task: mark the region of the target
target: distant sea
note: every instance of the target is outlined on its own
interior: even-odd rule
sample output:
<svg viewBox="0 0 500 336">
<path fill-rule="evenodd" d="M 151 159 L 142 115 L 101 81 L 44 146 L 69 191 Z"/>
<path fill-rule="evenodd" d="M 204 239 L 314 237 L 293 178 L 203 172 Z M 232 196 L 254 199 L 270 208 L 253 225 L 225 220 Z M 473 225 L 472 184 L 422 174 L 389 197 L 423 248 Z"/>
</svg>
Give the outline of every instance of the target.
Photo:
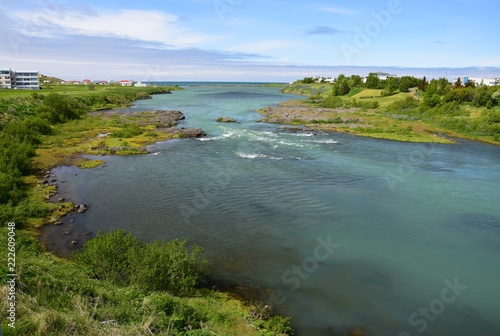
<svg viewBox="0 0 500 336">
<path fill-rule="evenodd" d="M 205 87 L 212 86 L 220 87 L 225 86 L 223 87 L 234 86 L 265 86 L 271 84 L 282 84 L 284 85 L 288 83 L 282 82 L 223 82 L 201 81 L 162 81 L 156 82 L 145 82 L 148 84 L 152 84 L 160 86 L 172 86 L 177 85 L 183 87 Z"/>
</svg>

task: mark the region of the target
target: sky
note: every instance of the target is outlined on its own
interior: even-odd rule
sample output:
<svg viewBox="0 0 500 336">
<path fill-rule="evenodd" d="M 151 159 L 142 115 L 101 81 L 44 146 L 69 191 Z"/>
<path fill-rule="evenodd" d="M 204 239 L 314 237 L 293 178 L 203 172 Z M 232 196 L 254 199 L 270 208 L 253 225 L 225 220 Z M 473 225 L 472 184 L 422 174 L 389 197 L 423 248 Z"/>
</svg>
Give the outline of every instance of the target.
<svg viewBox="0 0 500 336">
<path fill-rule="evenodd" d="M 67 80 L 89 78 L 94 80 L 131 79 L 145 81 L 289 81 L 308 76 L 335 76 L 341 73 L 366 75 L 371 71 L 384 71 L 396 74 L 437 77 L 471 76 L 500 77 L 500 49 L 499 0 L 360 0 L 356 1 L 338 0 L 283 1 L 279 0 L 67 0 L 0 0 L 0 67 L 16 70 L 35 70 Z"/>
</svg>

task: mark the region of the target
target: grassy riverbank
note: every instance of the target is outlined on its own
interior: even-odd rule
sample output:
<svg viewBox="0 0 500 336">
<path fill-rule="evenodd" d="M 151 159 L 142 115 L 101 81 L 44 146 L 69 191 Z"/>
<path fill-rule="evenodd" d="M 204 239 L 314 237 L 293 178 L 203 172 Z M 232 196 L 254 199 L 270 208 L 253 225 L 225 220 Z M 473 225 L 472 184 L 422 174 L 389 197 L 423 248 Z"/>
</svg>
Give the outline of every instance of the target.
<svg viewBox="0 0 500 336">
<path fill-rule="evenodd" d="M 89 168 L 102 164 L 103 160 L 84 160 L 81 155 L 121 154 L 125 155 L 145 153 L 147 144 L 162 140 L 198 135 L 198 131 L 179 129 L 174 126 L 184 117 L 177 111 L 158 111 L 143 113 L 87 113 L 107 107 L 124 107 L 141 98 L 148 98 L 150 94 L 165 93 L 163 87 L 158 93 L 140 88 L 115 88 L 113 92 L 81 94 L 44 94 L 22 91 L 22 97 L 5 98 L 0 92 L 0 150 L 0 253 L 7 255 L 8 223 L 15 223 L 16 253 L 16 329 L 8 327 L 9 320 L 2 319 L 3 335 L 241 335 L 284 335 L 293 333 L 286 318 L 271 315 L 264 303 L 247 301 L 235 294 L 200 287 L 203 283 L 202 279 L 194 281 L 182 267 L 174 274 L 164 272 L 180 265 L 190 265 L 177 259 L 195 246 L 188 248 L 181 244 L 159 243 L 150 245 L 134 244 L 137 248 L 128 252 L 119 252 L 120 248 L 130 251 L 130 243 L 113 245 L 114 240 L 99 247 L 96 254 L 76 260 L 64 260 L 44 251 L 35 238 L 41 225 L 58 225 L 60 217 L 75 210 L 73 203 L 61 199 L 59 203 L 47 203 L 48 199 L 57 192 L 57 186 L 50 173 L 51 168 L 58 165 L 75 165 L 81 168 Z M 127 276 L 131 281 L 120 282 L 106 276 L 108 268 L 100 273 L 99 265 L 106 261 L 105 246 L 113 246 L 110 253 L 110 268 L 123 264 L 114 262 L 116 256 L 125 257 L 137 271 Z M 177 277 L 162 283 L 190 284 L 191 291 L 179 293 L 179 288 L 162 287 L 161 280 Z M 2 285 L 1 310 L 6 311 L 9 304 L 7 297 L 9 285 Z M 0 267 L 0 280 L 6 284 L 10 271 L 6 263 Z M 151 278 L 160 284 L 155 288 L 141 285 L 152 284 Z M 163 265 L 176 261 L 172 266 L 158 266 L 160 260 Z M 84 245 L 94 244 L 95 238 Z"/>
<path fill-rule="evenodd" d="M 309 99 L 284 103 L 283 108 L 263 109 L 259 112 L 265 116 L 264 122 L 300 124 L 309 129 L 344 132 L 365 136 L 402 141 L 453 143 L 447 137 L 454 137 L 480 141 L 500 145 L 500 108 L 499 104 L 500 87 L 464 87 L 456 83 L 452 85 L 446 79 L 434 80 L 429 83 L 411 79 L 419 86 L 398 92 L 397 85 L 388 89 L 389 83 L 379 83 L 376 88 L 366 88 L 359 80 L 357 86 L 352 86 L 356 79 L 346 79 L 346 77 L 340 77 L 332 83 L 304 83 L 299 81 L 284 88 L 283 92 L 304 95 Z M 305 107 L 298 113 L 289 113 L 298 107 Z M 324 109 L 321 115 L 316 112 L 319 107 Z"/>
</svg>

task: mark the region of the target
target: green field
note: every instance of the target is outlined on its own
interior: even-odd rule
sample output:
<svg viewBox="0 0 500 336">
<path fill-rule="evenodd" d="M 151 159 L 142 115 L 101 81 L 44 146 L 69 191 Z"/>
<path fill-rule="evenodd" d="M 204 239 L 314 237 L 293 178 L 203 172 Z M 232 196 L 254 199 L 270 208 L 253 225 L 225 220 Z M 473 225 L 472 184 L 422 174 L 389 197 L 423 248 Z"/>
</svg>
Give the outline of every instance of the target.
<svg viewBox="0 0 500 336">
<path fill-rule="evenodd" d="M 386 88 L 347 87 L 345 95 L 336 95 L 336 87 L 340 83 L 316 83 L 308 84 L 298 81 L 284 88 L 282 92 L 297 94 L 309 97 L 305 100 L 299 100 L 283 103 L 282 106 L 291 108 L 301 106 L 312 108 L 332 108 L 330 113 L 326 113 L 319 119 L 310 115 L 296 116 L 294 120 L 287 120 L 295 124 L 302 124 L 314 129 L 353 133 L 358 135 L 402 141 L 417 142 L 438 142 L 451 143 L 447 136 L 477 140 L 500 145 L 500 108 L 499 103 L 500 87 L 455 87 L 445 79 L 431 80 L 424 88 L 411 88 L 405 93 L 392 88 L 389 94 Z M 271 118 L 269 122 L 279 122 L 280 118 Z M 341 118 L 343 122 L 329 122 Z M 284 115 L 289 114 L 283 110 Z M 382 81 L 379 86 L 384 86 Z"/>
</svg>

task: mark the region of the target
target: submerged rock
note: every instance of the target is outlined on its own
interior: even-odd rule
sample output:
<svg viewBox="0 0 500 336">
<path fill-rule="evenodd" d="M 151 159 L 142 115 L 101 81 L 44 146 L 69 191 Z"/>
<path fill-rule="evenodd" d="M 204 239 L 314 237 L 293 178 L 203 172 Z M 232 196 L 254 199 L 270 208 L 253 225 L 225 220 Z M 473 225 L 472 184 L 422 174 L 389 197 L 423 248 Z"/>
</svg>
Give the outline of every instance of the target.
<svg viewBox="0 0 500 336">
<path fill-rule="evenodd" d="M 302 127 L 290 126 L 279 126 L 277 129 L 277 131 L 284 132 L 300 132 L 306 130 Z"/>
<path fill-rule="evenodd" d="M 84 213 L 88 208 L 89 207 L 85 204 L 75 205 L 77 213 Z"/>
<path fill-rule="evenodd" d="M 230 117 L 220 117 L 215 121 L 225 123 L 236 123 L 236 120 L 234 118 Z"/>
</svg>

